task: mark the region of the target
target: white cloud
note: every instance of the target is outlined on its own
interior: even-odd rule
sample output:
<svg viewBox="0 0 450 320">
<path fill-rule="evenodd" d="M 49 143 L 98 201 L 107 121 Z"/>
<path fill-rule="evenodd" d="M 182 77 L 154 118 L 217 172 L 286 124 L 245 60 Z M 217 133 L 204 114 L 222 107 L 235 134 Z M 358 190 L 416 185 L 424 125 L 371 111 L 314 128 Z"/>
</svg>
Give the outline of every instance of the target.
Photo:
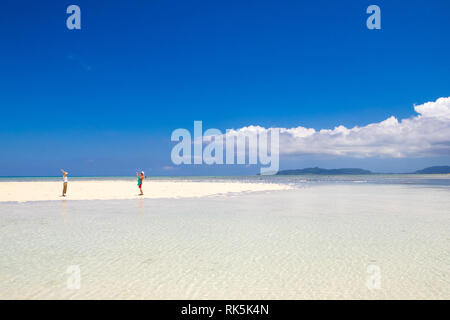
<svg viewBox="0 0 450 320">
<path fill-rule="evenodd" d="M 433 102 L 429 102 L 413 107 L 418 114 L 410 118 L 399 120 L 393 116 L 381 122 L 375 123 L 360 127 L 356 126 L 350 129 L 340 125 L 332 129 L 325 129 L 317 130 L 300 126 L 295 128 L 280 128 L 280 155 L 306 155 L 304 154 L 343 156 L 362 158 L 369 157 L 384 157 L 394 158 L 427 156 L 450 155 L 450 97 L 446 98 L 440 98 Z M 268 129 L 258 126 L 249 126 L 232 131 L 238 134 L 242 133 L 266 131 Z"/>
<path fill-rule="evenodd" d="M 176 170 L 178 169 L 172 166 L 164 166 L 163 165 L 162 170 L 167 171 L 171 171 Z"/>
</svg>

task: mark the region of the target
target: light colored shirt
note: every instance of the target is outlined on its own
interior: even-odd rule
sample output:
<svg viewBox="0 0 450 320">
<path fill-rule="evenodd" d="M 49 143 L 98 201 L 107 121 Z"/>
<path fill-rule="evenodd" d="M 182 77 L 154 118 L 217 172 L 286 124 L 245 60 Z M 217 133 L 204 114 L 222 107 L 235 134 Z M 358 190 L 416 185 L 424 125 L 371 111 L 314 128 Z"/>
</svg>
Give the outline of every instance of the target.
<svg viewBox="0 0 450 320">
<path fill-rule="evenodd" d="M 63 182 L 66 183 L 68 182 L 68 178 L 67 175 L 63 177 Z"/>
</svg>

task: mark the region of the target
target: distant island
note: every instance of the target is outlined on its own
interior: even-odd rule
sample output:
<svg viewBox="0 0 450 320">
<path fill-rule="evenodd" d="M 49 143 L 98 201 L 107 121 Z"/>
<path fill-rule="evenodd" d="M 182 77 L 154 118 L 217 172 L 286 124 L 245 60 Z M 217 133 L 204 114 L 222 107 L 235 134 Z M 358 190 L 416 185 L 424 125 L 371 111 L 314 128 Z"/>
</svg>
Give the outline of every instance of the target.
<svg viewBox="0 0 450 320">
<path fill-rule="evenodd" d="M 322 175 L 359 175 L 372 174 L 372 171 L 356 168 L 351 168 L 331 169 L 327 169 L 317 167 L 313 168 L 296 169 L 290 170 L 282 170 L 277 173 L 279 175 L 305 175 L 309 174 Z"/>
<path fill-rule="evenodd" d="M 433 166 L 420 170 L 416 171 L 413 173 L 420 174 L 449 174 L 450 172 L 450 166 Z"/>
<path fill-rule="evenodd" d="M 313 168 L 296 169 L 284 170 L 280 170 L 277 175 L 325 175 L 361 175 L 378 174 L 380 173 L 375 173 L 368 170 L 357 168 L 351 168 L 329 169 L 319 168 L 318 166 Z M 420 170 L 408 174 L 450 174 L 450 166 L 433 166 Z"/>
</svg>

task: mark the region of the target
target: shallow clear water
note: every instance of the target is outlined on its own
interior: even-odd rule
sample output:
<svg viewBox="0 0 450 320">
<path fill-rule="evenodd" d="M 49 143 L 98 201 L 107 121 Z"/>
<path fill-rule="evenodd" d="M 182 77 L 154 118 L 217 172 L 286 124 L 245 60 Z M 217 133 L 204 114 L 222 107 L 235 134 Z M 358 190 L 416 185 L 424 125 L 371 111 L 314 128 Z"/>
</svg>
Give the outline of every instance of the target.
<svg viewBox="0 0 450 320">
<path fill-rule="evenodd" d="M 402 175 L 401 181 L 392 175 L 372 182 L 368 179 L 335 177 L 251 177 L 243 179 L 262 179 L 296 185 L 295 190 L 187 199 L 88 201 L 58 201 L 27 203 L 0 203 L 0 298 L 81 298 L 222 299 L 381 298 L 450 298 L 450 189 L 447 178 L 440 176 L 414 181 Z M 67 288 L 67 267 L 77 265 L 82 273 L 80 289 Z M 379 272 L 375 287 L 370 285 L 374 266 Z M 218 178 L 195 178 L 213 180 Z"/>
</svg>

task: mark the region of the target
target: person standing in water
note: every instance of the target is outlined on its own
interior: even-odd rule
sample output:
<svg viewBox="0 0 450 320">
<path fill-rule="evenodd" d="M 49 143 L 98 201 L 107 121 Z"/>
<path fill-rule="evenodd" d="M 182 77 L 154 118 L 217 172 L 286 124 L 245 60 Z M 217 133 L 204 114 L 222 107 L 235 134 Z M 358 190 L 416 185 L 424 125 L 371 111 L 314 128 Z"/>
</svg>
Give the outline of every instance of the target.
<svg viewBox="0 0 450 320">
<path fill-rule="evenodd" d="M 143 191 L 142 190 L 142 185 L 144 178 L 145 178 L 144 173 L 142 170 L 141 173 L 136 172 L 137 178 L 137 183 L 140 190 L 140 195 L 144 195 Z"/>
<path fill-rule="evenodd" d="M 67 172 L 62 169 L 61 170 L 61 171 L 63 175 L 63 189 L 62 196 L 65 197 L 66 195 L 67 190 L 68 178 L 67 179 L 68 172 Z"/>
</svg>

